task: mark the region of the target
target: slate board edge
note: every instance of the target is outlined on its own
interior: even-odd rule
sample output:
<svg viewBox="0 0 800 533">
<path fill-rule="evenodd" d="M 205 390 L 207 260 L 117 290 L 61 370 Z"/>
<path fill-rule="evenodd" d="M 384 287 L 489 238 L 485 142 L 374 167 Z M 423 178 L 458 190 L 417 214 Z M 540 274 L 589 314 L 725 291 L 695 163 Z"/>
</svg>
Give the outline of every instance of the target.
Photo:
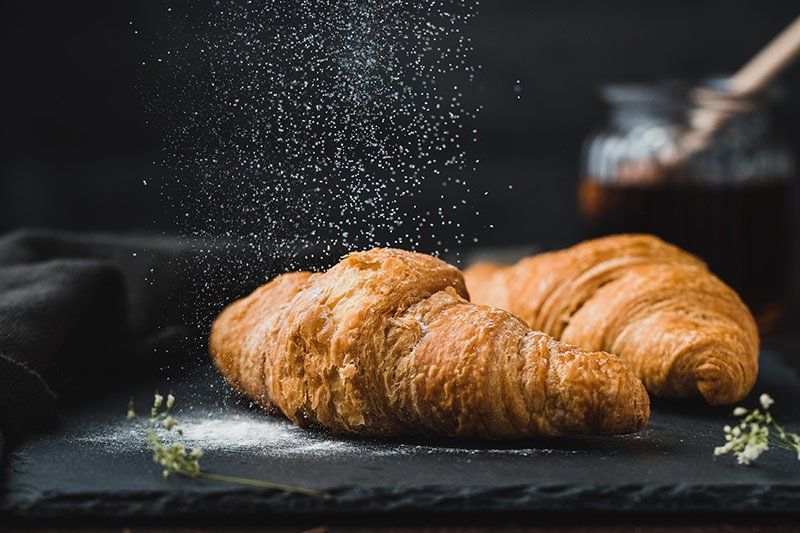
<svg viewBox="0 0 800 533">
<path fill-rule="evenodd" d="M 240 519 L 257 516 L 392 514 L 402 512 L 426 513 L 481 512 L 574 512 L 578 511 L 639 513 L 676 511 L 689 512 L 755 512 L 800 514 L 800 484 L 774 485 L 708 485 L 704 484 L 668 485 L 593 485 L 571 484 L 567 485 L 452 488 L 437 486 L 385 489 L 347 487 L 331 490 L 332 498 L 327 500 L 292 494 L 244 489 L 197 492 L 131 491 L 112 494 L 92 492 L 65 493 L 9 494 L 0 510 L 0 517 L 19 520 L 95 518 L 134 519 L 225 517 Z"/>
</svg>

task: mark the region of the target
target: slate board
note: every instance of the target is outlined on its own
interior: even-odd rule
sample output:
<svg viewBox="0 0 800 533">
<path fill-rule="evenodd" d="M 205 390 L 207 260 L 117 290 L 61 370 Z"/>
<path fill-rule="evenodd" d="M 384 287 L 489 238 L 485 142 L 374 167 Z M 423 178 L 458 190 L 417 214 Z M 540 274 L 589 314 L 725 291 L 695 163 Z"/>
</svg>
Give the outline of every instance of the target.
<svg viewBox="0 0 800 533">
<path fill-rule="evenodd" d="M 210 368 L 180 379 L 145 383 L 100 399 L 89 399 L 84 406 L 64 412 L 62 428 L 27 443 L 10 456 L 3 483 L 5 490 L 0 499 L 0 518 L 19 520 L 110 518 L 120 520 L 211 517 L 324 516 L 366 513 L 430 513 L 563 511 L 668 512 L 673 510 L 741 512 L 750 511 L 800 513 L 800 460 L 784 451 L 772 450 L 750 467 L 737 466 L 731 457 L 713 458 L 712 449 L 723 442 L 721 426 L 732 421 L 729 408 L 708 408 L 694 401 L 655 401 L 649 426 L 640 434 L 609 438 L 579 438 L 547 442 L 484 443 L 480 442 L 357 441 L 336 439 L 326 434 L 310 434 L 241 404 Z M 174 391 L 182 405 L 179 416 L 241 416 L 283 433 L 295 431 L 304 443 L 294 451 L 291 439 L 274 448 L 210 450 L 201 461 L 209 471 L 324 489 L 333 494 L 330 500 L 179 477 L 162 479 L 158 466 L 153 464 L 143 442 L 125 450 L 101 440 L 119 430 L 131 391 L 143 407 L 155 388 Z M 800 431 L 800 379 L 775 352 L 763 353 L 761 374 L 755 392 L 742 404 L 754 407 L 757 394 L 767 391 L 777 400 L 776 413 L 792 431 Z M 334 450 L 322 454 L 307 453 L 314 443 L 324 448 L 334 440 Z"/>
</svg>

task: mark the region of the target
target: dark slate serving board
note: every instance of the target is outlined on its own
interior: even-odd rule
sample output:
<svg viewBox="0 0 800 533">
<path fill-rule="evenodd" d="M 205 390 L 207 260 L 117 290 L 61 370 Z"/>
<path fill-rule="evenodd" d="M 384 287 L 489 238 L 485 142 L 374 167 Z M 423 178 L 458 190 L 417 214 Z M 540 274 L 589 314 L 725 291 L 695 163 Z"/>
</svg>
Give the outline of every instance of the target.
<svg viewBox="0 0 800 533">
<path fill-rule="evenodd" d="M 402 512 L 613 511 L 635 512 L 690 511 L 733 511 L 800 512 L 800 460 L 785 451 L 771 450 L 751 467 L 737 466 L 731 457 L 714 458 L 712 449 L 723 442 L 721 426 L 732 421 L 729 408 L 708 408 L 696 402 L 655 402 L 649 427 L 637 435 L 609 438 L 579 438 L 550 442 L 491 443 L 346 440 L 304 431 L 241 404 L 211 370 L 205 368 L 180 379 L 147 383 L 89 402 L 64 414 L 62 428 L 27 443 L 9 458 L 0 505 L 0 519 L 110 517 L 118 519 L 247 516 Z M 195 429 L 206 439 L 207 451 L 201 462 L 206 470 L 328 490 L 333 497 L 329 500 L 178 477 L 163 479 L 144 446 L 144 429 L 124 419 L 128 396 L 132 391 L 142 412 L 155 388 L 174 391 L 189 437 Z M 800 430 L 800 378 L 772 351 L 762 355 L 762 370 L 755 392 L 742 404 L 754 407 L 758 393 L 768 391 L 777 401 L 775 412 L 793 432 Z"/>
</svg>

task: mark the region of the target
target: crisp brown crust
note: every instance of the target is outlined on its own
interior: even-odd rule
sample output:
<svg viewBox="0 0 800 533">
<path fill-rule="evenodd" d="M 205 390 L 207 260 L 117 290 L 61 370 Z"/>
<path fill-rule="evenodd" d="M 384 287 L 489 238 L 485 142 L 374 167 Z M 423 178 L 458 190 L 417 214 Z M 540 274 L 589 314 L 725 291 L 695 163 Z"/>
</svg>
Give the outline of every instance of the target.
<svg viewBox="0 0 800 533">
<path fill-rule="evenodd" d="M 741 400 L 754 385 L 758 369 L 758 333 L 753 317 L 736 293 L 712 274 L 701 260 L 653 236 L 647 235 L 618 235 L 584 242 L 565 250 L 528 257 L 509 267 L 479 264 L 466 270 L 465 275 L 473 301 L 500 307 L 518 315 L 531 327 L 588 350 L 604 350 L 618 355 L 634 369 L 652 395 L 668 397 L 685 397 L 701 395 L 711 404 L 729 404 Z"/>
<path fill-rule="evenodd" d="M 270 381 L 264 377 L 264 372 L 269 370 L 265 365 L 264 353 L 273 349 L 276 338 L 277 326 L 281 320 L 284 307 L 306 285 L 311 272 L 294 272 L 279 276 L 269 283 L 262 286 L 248 296 L 237 301 L 227 307 L 215 321 L 212 327 L 210 339 L 210 350 L 219 369 L 234 388 L 265 408 L 274 409 L 269 391 Z"/>
<path fill-rule="evenodd" d="M 212 328 L 210 350 L 215 363 L 232 385 L 266 407 L 274 406 L 298 425 L 321 425 L 336 432 L 367 435 L 429 434 L 499 439 L 574 434 L 616 434 L 637 431 L 645 425 L 649 414 L 649 399 L 641 381 L 615 356 L 601 352 L 587 352 L 535 331 L 507 311 L 469 303 L 461 271 L 428 255 L 392 249 L 376 249 L 349 255 L 327 272 L 315 274 L 297 273 L 281 276 L 223 310 Z"/>
</svg>

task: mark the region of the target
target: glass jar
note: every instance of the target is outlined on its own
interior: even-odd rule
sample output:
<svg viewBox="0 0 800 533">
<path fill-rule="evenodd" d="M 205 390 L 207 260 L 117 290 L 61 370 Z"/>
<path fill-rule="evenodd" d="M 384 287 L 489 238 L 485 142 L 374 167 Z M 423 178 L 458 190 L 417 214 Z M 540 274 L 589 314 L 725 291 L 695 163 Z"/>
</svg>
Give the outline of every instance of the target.
<svg viewBox="0 0 800 533">
<path fill-rule="evenodd" d="M 604 88 L 602 95 L 610 110 L 608 125 L 590 136 L 585 144 L 579 193 L 580 210 L 590 236 L 630 232 L 643 232 L 655 234 L 703 258 L 714 272 L 736 290 L 753 311 L 763 331 L 771 329 L 778 321 L 787 303 L 791 253 L 791 191 L 794 162 L 791 152 L 771 134 L 768 108 L 775 94 L 754 98 L 735 98 L 725 93 L 720 81 L 712 81 L 700 90 L 691 90 L 688 84 L 669 82 L 652 85 L 612 85 Z M 710 115 L 725 117 L 698 150 L 682 151 L 692 124 Z"/>
</svg>

